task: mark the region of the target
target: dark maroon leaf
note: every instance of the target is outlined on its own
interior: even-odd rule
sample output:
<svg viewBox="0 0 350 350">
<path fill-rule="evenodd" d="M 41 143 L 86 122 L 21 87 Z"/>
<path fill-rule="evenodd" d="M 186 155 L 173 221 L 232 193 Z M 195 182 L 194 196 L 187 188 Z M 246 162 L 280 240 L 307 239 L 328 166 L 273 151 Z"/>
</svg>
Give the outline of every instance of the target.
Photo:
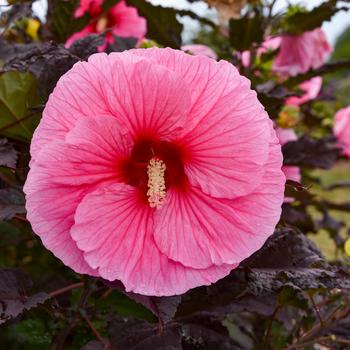
<svg viewBox="0 0 350 350">
<path fill-rule="evenodd" d="M 7 139 L 0 139 L 0 166 L 4 166 L 12 168 L 16 168 L 17 156 L 17 151 L 16 151 L 11 143 L 9 143 Z"/>
<path fill-rule="evenodd" d="M 12 218 L 17 214 L 26 214 L 25 205 L 25 201 L 23 192 L 19 189 L 15 188 L 2 188 L 0 191 L 0 220 L 8 220 Z"/>
<path fill-rule="evenodd" d="M 341 152 L 336 146 L 333 140 L 325 139 L 314 139 L 306 135 L 305 135 L 296 141 L 289 142 L 283 146 L 284 164 L 289 165 L 296 165 L 314 168 L 330 169 L 336 162 Z"/>
<path fill-rule="evenodd" d="M 81 59 L 60 45 L 51 42 L 49 43 L 39 43 L 34 46 L 33 45 L 29 46 L 27 50 L 22 53 L 17 55 L 5 64 L 3 70 L 6 71 L 16 70 L 22 72 L 30 72 L 35 75 L 38 81 L 39 92 L 42 97 L 47 98 L 54 88 L 59 78 L 71 68 L 74 64 Z"/>
<path fill-rule="evenodd" d="M 105 35 L 103 34 L 93 34 L 86 37 L 77 40 L 70 46 L 68 50 L 75 56 L 76 56 L 83 60 L 87 60 L 89 56 L 93 54 L 98 52 L 98 47 L 102 46 L 104 44 L 105 40 Z"/>
<path fill-rule="evenodd" d="M 114 43 L 110 44 L 108 47 L 106 51 L 107 53 L 114 52 L 120 52 L 134 48 L 135 48 L 136 45 L 138 40 L 135 38 L 131 37 L 125 38 L 114 35 Z"/>
<path fill-rule="evenodd" d="M 146 296 L 138 294 L 125 291 L 123 284 L 119 281 L 115 281 L 111 282 L 109 281 L 103 280 L 105 284 L 113 288 L 119 289 L 126 295 L 130 298 L 148 308 L 158 318 L 161 323 L 165 323 L 171 320 L 175 314 L 177 310 L 177 308 L 181 301 L 181 296 L 162 297 L 158 297 Z"/>
<path fill-rule="evenodd" d="M 231 338 L 227 329 L 222 323 L 219 318 L 209 312 L 206 312 L 198 314 L 182 319 L 181 318 L 182 327 L 183 345 L 183 349 L 209 349 L 226 350 L 235 349 L 236 344 L 234 342 Z"/>
<path fill-rule="evenodd" d="M 35 307 L 39 304 L 44 303 L 49 297 L 49 295 L 45 293 L 38 293 L 28 297 L 27 293 L 32 286 L 32 283 L 30 279 L 22 270 L 14 268 L 2 268 L 0 271 L 0 324 L 5 322 L 10 319 L 18 316 L 24 311 Z"/>
<path fill-rule="evenodd" d="M 90 341 L 90 342 L 84 345 L 81 349 L 82 350 L 104 350 L 104 347 L 102 343 L 98 341 Z"/>
<path fill-rule="evenodd" d="M 113 350 L 115 349 L 122 350 L 142 350 L 146 349 L 159 350 L 182 350 L 181 341 L 181 333 L 180 326 L 176 324 L 167 324 L 163 329 L 159 329 L 158 325 L 147 323 L 143 321 L 131 319 L 113 319 L 109 324 L 108 330 Z"/>
</svg>

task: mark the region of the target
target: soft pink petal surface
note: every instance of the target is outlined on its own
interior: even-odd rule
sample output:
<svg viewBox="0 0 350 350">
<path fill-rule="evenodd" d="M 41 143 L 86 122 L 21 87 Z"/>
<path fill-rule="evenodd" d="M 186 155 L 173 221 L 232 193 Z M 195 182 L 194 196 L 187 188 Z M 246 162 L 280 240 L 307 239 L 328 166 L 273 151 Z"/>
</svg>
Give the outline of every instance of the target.
<svg viewBox="0 0 350 350">
<path fill-rule="evenodd" d="M 97 268 L 100 276 L 108 280 L 120 279 L 127 290 L 146 295 L 171 295 L 183 293 L 189 289 L 199 285 L 207 285 L 225 276 L 236 265 L 212 266 L 206 269 L 195 269 L 187 268 L 182 265 L 171 260 L 160 252 L 154 241 L 153 234 L 154 226 L 151 209 L 140 201 L 138 192 L 131 186 L 120 184 L 115 184 L 87 195 L 78 208 L 75 218 L 76 223 L 73 229 L 72 234 L 80 249 L 84 251 L 85 258 L 89 265 Z"/>
<path fill-rule="evenodd" d="M 321 77 L 315 77 L 310 80 L 306 81 L 299 86 L 299 89 L 303 91 L 305 93 L 300 96 L 293 96 L 287 99 L 286 102 L 287 105 L 291 105 L 298 106 L 314 99 L 317 97 L 321 89 L 322 85 L 322 81 L 323 81 Z"/>
<path fill-rule="evenodd" d="M 342 109 L 337 112 L 335 116 L 334 129 L 334 133 L 338 140 L 339 147 L 340 146 L 343 150 L 344 154 L 350 157 L 350 106 L 347 107 Z"/>
<path fill-rule="evenodd" d="M 183 78 L 191 92 L 191 105 L 185 131 L 177 137 L 184 146 L 188 159 L 184 159 L 186 171 L 191 183 L 200 186 L 204 192 L 215 197 L 231 198 L 247 194 L 259 184 L 264 171 L 264 166 L 268 156 L 268 141 L 270 137 L 270 132 L 267 115 L 262 105 L 256 101 L 256 93 L 250 89 L 250 82 L 245 78 L 239 75 L 237 70 L 230 64 L 224 61 L 215 62 L 204 56 L 191 56 L 181 52 L 169 49 L 164 50 L 154 49 L 146 50 L 131 50 L 135 55 L 146 56 L 174 71 Z"/>
<path fill-rule="evenodd" d="M 318 28 L 312 31 L 306 32 L 300 35 L 285 35 L 282 37 L 280 50 L 274 62 L 273 69 L 280 74 L 288 76 L 293 76 L 304 73 L 311 69 L 316 69 L 323 65 L 331 52 L 333 51 L 322 29 Z"/>
</svg>

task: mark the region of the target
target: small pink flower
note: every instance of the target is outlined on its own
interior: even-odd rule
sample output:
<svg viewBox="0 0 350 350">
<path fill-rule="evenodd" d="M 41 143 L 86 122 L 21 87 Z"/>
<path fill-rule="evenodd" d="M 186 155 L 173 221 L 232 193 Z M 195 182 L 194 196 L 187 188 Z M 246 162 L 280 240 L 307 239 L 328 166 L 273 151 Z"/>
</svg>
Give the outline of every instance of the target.
<svg viewBox="0 0 350 350">
<path fill-rule="evenodd" d="M 282 146 L 291 141 L 295 141 L 297 140 L 297 136 L 294 131 L 295 130 L 291 129 L 276 128 L 276 133 L 279 140 Z M 285 175 L 287 180 L 291 180 L 296 182 L 300 182 L 301 180 L 301 175 L 300 168 L 296 166 L 283 166 L 282 169 Z M 286 198 L 284 202 L 290 202 L 294 200 L 290 198 Z"/>
<path fill-rule="evenodd" d="M 108 29 L 112 30 L 106 33 L 106 43 L 102 49 L 104 49 L 107 44 L 112 44 L 114 41 L 113 34 L 122 37 L 133 37 L 140 39 L 145 36 L 147 29 L 146 20 L 138 15 L 137 9 L 131 6 L 126 5 L 125 0 L 121 1 L 112 7 L 106 15 L 103 15 L 102 5 L 104 0 L 80 0 L 80 7 L 75 12 L 75 17 L 80 17 L 88 11 L 92 19 L 89 24 L 79 32 L 75 33 L 67 40 L 66 45 L 68 47 L 72 45 L 75 40 L 86 37 L 91 34 L 101 33 Z"/>
<path fill-rule="evenodd" d="M 314 99 L 317 97 L 321 89 L 322 85 L 322 78 L 320 77 L 315 77 L 311 79 L 302 83 L 299 87 L 299 89 L 305 92 L 303 95 L 299 96 L 293 96 L 289 98 L 286 100 L 286 104 L 289 105 L 298 106 Z"/>
<path fill-rule="evenodd" d="M 281 37 L 268 37 L 258 49 L 257 52 L 257 56 L 259 57 L 264 54 L 270 50 L 272 51 L 277 49 L 280 47 L 281 41 Z M 247 68 L 250 64 L 250 52 L 248 51 L 243 51 L 241 55 L 242 65 Z"/>
<path fill-rule="evenodd" d="M 77 272 L 98 276 L 108 280 L 121 280 L 127 290 L 142 294 L 164 296 L 184 293 L 191 288 L 212 283 L 225 276 L 243 260 L 259 249 L 273 232 L 280 215 L 283 200 L 285 178 L 281 170 L 282 162 L 281 148 L 269 118 L 246 78 L 242 77 L 232 65 L 225 61 L 217 62 L 204 56 L 192 56 L 178 50 L 153 48 L 127 51 L 108 55 L 103 53 L 92 55 L 87 62 L 79 62 L 60 79 L 46 106 L 40 124 L 35 132 L 31 146 L 31 168 L 25 186 L 28 217 L 34 230 L 41 238 L 44 245 L 66 264 Z"/>
<path fill-rule="evenodd" d="M 298 74 L 304 73 L 311 69 L 316 69 L 323 65 L 332 49 L 322 29 L 318 28 L 312 31 L 306 32 L 300 35 L 283 35 L 281 43 L 280 50 L 274 62 L 273 69 L 280 74 L 287 76 L 294 76 Z"/>
<path fill-rule="evenodd" d="M 334 134 L 335 134 L 338 140 L 339 145 L 343 150 L 344 155 L 348 156 L 350 159 L 350 106 L 347 107 L 342 109 L 337 112 L 335 116 L 334 130 Z"/>
<path fill-rule="evenodd" d="M 197 55 L 201 55 L 206 56 L 212 58 L 216 60 L 217 58 L 217 54 L 209 47 L 205 45 L 197 44 L 193 44 L 191 45 L 185 45 L 181 47 L 182 50 L 186 52 L 187 50 L 190 54 Z"/>
</svg>

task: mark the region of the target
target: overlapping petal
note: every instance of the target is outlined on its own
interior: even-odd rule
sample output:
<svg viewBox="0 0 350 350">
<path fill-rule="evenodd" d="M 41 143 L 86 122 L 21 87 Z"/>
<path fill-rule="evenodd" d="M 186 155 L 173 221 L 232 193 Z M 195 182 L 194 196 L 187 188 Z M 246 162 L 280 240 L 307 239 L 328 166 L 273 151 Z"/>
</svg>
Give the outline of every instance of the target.
<svg viewBox="0 0 350 350">
<path fill-rule="evenodd" d="M 250 82 L 245 78 L 239 75 L 237 70 L 229 63 L 222 61 L 216 63 L 204 56 L 191 56 L 178 51 L 170 50 L 160 50 L 155 48 L 148 50 L 131 50 L 134 54 L 150 58 L 174 71 L 181 76 L 191 92 L 191 106 L 186 127 L 183 133 L 179 135 L 179 142 L 183 144 L 186 151 L 185 167 L 191 183 L 200 186 L 204 192 L 215 197 L 226 198 L 231 198 L 243 195 L 252 191 L 260 182 L 268 155 L 268 144 L 270 133 L 267 115 L 262 105 L 258 103 L 255 92 L 250 89 Z"/>
<path fill-rule="evenodd" d="M 273 131 L 270 130 L 272 138 L 267 166 L 261 182 L 256 190 L 245 196 L 230 200 L 213 198 L 193 187 L 189 193 L 183 193 L 176 191 L 169 191 L 166 206 L 155 213 L 155 240 L 160 250 L 173 260 L 194 268 L 204 268 L 214 264 L 229 264 L 238 263 L 261 247 L 269 235 L 271 235 L 280 216 L 280 208 L 283 201 L 283 192 L 285 178 L 281 169 L 282 159 L 279 142 Z"/>
<path fill-rule="evenodd" d="M 111 281 L 118 279 L 122 281 L 127 290 L 146 295 L 169 295 L 180 294 L 193 287 L 200 285 L 207 285 L 227 275 L 234 266 L 212 266 L 206 269 L 198 269 L 187 268 L 180 264 L 170 260 L 167 256 L 161 253 L 154 242 L 153 236 L 154 226 L 151 208 L 144 203 L 137 188 L 122 184 L 113 184 L 104 188 L 100 188 L 86 196 L 79 206 L 75 216 L 75 224 L 72 230 L 72 235 L 80 249 L 84 252 L 84 256 L 89 265 L 98 270 L 100 276 Z"/>
</svg>

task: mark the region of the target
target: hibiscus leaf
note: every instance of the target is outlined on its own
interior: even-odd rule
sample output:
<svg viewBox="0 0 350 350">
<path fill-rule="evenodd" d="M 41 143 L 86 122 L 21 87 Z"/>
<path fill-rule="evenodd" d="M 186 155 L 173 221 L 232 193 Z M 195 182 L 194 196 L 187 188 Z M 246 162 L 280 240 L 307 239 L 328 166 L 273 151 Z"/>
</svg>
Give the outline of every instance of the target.
<svg viewBox="0 0 350 350">
<path fill-rule="evenodd" d="M 106 51 L 107 53 L 114 52 L 120 52 L 134 48 L 135 48 L 138 40 L 137 38 L 129 37 L 128 38 L 120 37 L 113 35 L 114 39 L 114 42 L 108 46 L 107 50 Z"/>
<path fill-rule="evenodd" d="M 22 141 L 30 141 L 30 140 L 39 120 L 39 114 L 31 112 L 30 108 L 39 104 L 40 100 L 37 95 L 37 83 L 35 77 L 30 73 L 23 73 L 15 71 L 0 73 L 0 135 Z"/>
<path fill-rule="evenodd" d="M 0 220 L 8 220 L 12 218 L 17 214 L 26 214 L 25 206 L 25 202 L 24 195 L 22 191 L 16 188 L 4 188 L 0 190 Z"/>
<path fill-rule="evenodd" d="M 167 46 L 175 48 L 180 48 L 181 44 L 181 33 L 183 29 L 183 25 L 177 20 L 176 15 L 176 10 L 172 8 L 167 8 L 160 6 L 156 6 L 143 0 L 127 0 L 128 4 L 138 8 L 139 14 L 147 19 L 147 38 L 155 40 L 158 43 L 164 46 Z"/>
<path fill-rule="evenodd" d="M 6 64 L 3 69 L 5 71 L 9 71 L 16 70 L 22 72 L 29 72 L 36 76 L 38 83 L 40 96 L 46 99 L 54 88 L 59 78 L 71 68 L 74 64 L 80 60 L 80 58 L 76 56 L 71 52 L 60 45 L 51 42 L 49 43 L 41 43 L 29 46 L 27 50 L 22 53 L 17 55 Z"/>
<path fill-rule="evenodd" d="M 39 304 L 44 303 L 49 297 L 49 295 L 45 293 L 38 293 L 31 296 L 26 295 L 28 291 L 32 287 L 32 283 L 28 276 L 20 269 L 12 268 L 2 268 L 0 271 L 0 324 L 1 324 L 12 318 L 16 317 L 24 311 L 35 307 Z"/>
<path fill-rule="evenodd" d="M 305 166 L 311 168 L 316 168 L 329 169 L 333 167 L 341 152 L 335 145 L 334 141 L 326 138 L 322 139 L 315 139 L 305 135 L 296 141 L 289 142 L 283 146 L 284 164 L 289 165 L 294 165 Z"/>
<path fill-rule="evenodd" d="M 296 12 L 291 15 L 286 17 L 282 24 L 284 30 L 291 34 L 301 34 L 304 32 L 313 30 L 322 26 L 323 22 L 328 21 L 338 12 L 342 10 L 346 10 L 346 7 L 337 7 L 338 0 L 330 0 L 324 2 L 320 5 L 314 8 L 310 11 L 300 11 Z"/>
<path fill-rule="evenodd" d="M 181 301 L 181 296 L 164 297 L 160 297 L 146 296 L 130 292 L 125 292 L 125 289 L 123 285 L 120 281 L 114 281 L 112 282 L 105 280 L 102 281 L 109 286 L 120 290 L 127 296 L 131 299 L 144 306 L 154 314 L 158 318 L 160 323 L 165 323 L 171 320 L 175 314 L 177 310 L 177 308 Z"/>
<path fill-rule="evenodd" d="M 53 37 L 57 42 L 65 42 L 69 36 L 85 27 L 88 23 L 90 17 L 86 14 L 79 18 L 74 18 L 74 14 L 75 10 L 79 5 L 79 0 L 71 0 L 67 1 L 57 0 L 48 0 L 48 5 L 47 26 Z"/>
<path fill-rule="evenodd" d="M 12 168 L 16 168 L 17 156 L 17 151 L 16 151 L 11 143 L 9 143 L 7 139 L 0 139 L 0 166 L 4 166 Z"/>
<path fill-rule="evenodd" d="M 158 325 L 147 323 L 143 321 L 131 319 L 114 319 L 109 322 L 108 332 L 110 337 L 112 348 L 116 348 L 119 350 L 131 350 L 129 349 L 138 350 L 148 349 L 157 350 L 182 350 L 181 341 L 181 330 L 179 325 L 173 324 L 166 325 L 163 329 L 159 329 Z"/>
<path fill-rule="evenodd" d="M 262 31 L 263 23 L 263 18 L 259 15 L 255 13 L 254 17 L 243 17 L 239 19 L 231 19 L 229 23 L 230 37 L 230 42 L 232 47 L 238 51 L 242 52 L 250 49 L 253 44 L 257 44 L 263 42 L 263 29 Z"/>
<path fill-rule="evenodd" d="M 83 346 L 80 350 L 104 350 L 104 348 L 103 344 L 99 341 L 91 341 L 89 342 Z"/>
<path fill-rule="evenodd" d="M 105 34 L 93 34 L 91 35 L 87 35 L 89 36 L 77 40 L 73 42 L 73 43 L 68 49 L 73 55 L 78 57 L 83 60 L 87 60 L 89 56 L 93 54 L 98 52 L 98 47 L 103 45 L 105 42 Z"/>
</svg>

